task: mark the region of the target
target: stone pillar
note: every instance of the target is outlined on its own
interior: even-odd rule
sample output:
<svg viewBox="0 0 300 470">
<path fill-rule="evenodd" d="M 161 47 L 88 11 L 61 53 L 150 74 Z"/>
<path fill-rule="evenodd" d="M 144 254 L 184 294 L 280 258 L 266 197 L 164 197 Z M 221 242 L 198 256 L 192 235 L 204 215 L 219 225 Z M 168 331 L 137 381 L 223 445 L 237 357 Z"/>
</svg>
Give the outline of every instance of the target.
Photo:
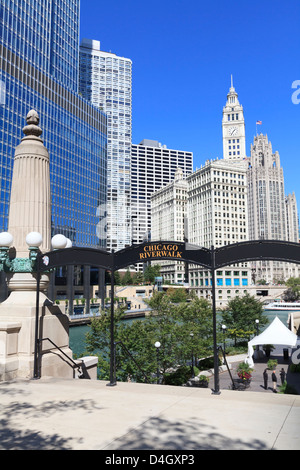
<svg viewBox="0 0 300 470">
<path fill-rule="evenodd" d="M 11 260 L 11 267 L 7 275 L 7 280 L 10 296 L 0 306 L 0 380 L 8 380 L 19 377 L 26 378 L 33 378 L 35 342 L 36 312 L 36 275 L 28 259 L 29 253 L 25 238 L 29 232 L 39 232 L 42 236 L 43 240 L 40 248 L 42 252 L 50 251 L 51 235 L 51 209 L 49 161 L 49 155 L 40 137 L 42 131 L 38 125 L 39 119 L 36 111 L 32 110 L 27 114 L 27 125 L 23 130 L 25 135 L 20 144 L 16 149 L 12 181 L 11 198 L 9 217 L 9 232 L 13 235 L 15 258 Z M 68 317 L 45 296 L 49 283 L 49 276 L 46 272 L 41 276 L 38 312 L 39 339 L 49 338 L 62 350 L 63 354 L 48 341 L 42 341 L 41 372 L 42 376 L 66 377 L 73 378 L 73 369 L 64 354 L 72 359 L 72 352 L 69 348 L 69 326 Z"/>
<path fill-rule="evenodd" d="M 31 110 L 27 116 L 27 124 L 23 130 L 25 136 L 16 148 L 15 152 L 10 204 L 8 231 L 14 237 L 14 245 L 17 251 L 17 257 L 28 257 L 28 247 L 25 240 L 28 233 L 33 232 L 39 232 L 42 236 L 43 241 L 40 250 L 47 253 L 51 248 L 51 207 L 50 184 L 49 156 L 41 138 L 42 130 L 38 125 L 40 119 L 35 111 Z"/>
</svg>

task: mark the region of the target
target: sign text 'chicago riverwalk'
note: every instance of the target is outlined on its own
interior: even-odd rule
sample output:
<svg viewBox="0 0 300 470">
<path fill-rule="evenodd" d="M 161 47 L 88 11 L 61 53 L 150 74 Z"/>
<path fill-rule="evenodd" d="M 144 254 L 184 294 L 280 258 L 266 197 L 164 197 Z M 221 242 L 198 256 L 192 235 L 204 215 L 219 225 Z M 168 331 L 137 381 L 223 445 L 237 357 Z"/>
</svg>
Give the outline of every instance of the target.
<svg viewBox="0 0 300 470">
<path fill-rule="evenodd" d="M 139 255 L 139 259 L 142 260 L 161 258 L 174 258 L 178 260 L 183 259 L 183 251 L 182 247 L 177 244 L 173 244 L 169 243 L 168 244 L 156 243 L 151 244 L 146 244 L 143 248 Z"/>
</svg>

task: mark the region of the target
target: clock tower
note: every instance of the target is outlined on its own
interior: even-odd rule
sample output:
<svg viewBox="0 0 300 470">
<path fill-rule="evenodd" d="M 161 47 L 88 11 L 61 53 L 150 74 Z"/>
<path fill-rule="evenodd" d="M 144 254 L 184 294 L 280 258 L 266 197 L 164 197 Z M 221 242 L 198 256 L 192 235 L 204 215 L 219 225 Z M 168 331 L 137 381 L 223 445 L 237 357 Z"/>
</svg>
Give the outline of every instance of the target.
<svg viewBox="0 0 300 470">
<path fill-rule="evenodd" d="M 223 135 L 223 158 L 226 160 L 241 160 L 246 157 L 245 129 L 245 125 L 243 111 L 243 107 L 239 104 L 238 96 L 233 85 L 232 75 L 231 77 L 231 86 L 228 94 L 227 95 L 227 101 L 223 111 L 222 129 Z"/>
</svg>

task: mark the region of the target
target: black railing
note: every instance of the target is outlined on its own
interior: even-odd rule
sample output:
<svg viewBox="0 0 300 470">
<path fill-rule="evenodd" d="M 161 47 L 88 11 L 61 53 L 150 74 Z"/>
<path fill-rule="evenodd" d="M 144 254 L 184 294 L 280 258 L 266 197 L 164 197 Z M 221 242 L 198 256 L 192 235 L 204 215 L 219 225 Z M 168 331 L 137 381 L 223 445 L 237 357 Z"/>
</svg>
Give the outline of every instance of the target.
<svg viewBox="0 0 300 470">
<path fill-rule="evenodd" d="M 83 376 L 82 365 L 81 365 L 77 363 L 70 357 L 58 346 L 49 338 L 47 336 L 46 338 L 38 339 L 37 341 L 38 351 L 37 360 L 35 361 L 34 370 L 34 378 L 37 379 L 41 378 L 41 358 L 42 354 L 40 348 L 41 350 L 41 345 L 43 341 L 48 341 L 63 355 L 71 362 L 70 367 L 78 369 L 79 377 L 79 378 L 83 378 Z"/>
<path fill-rule="evenodd" d="M 223 346 L 218 346 L 217 350 L 221 350 L 223 356 L 224 362 L 226 366 L 231 379 L 232 383 L 233 390 L 236 389 L 236 385 L 235 384 L 229 367 L 227 362 L 225 352 L 222 347 Z"/>
</svg>

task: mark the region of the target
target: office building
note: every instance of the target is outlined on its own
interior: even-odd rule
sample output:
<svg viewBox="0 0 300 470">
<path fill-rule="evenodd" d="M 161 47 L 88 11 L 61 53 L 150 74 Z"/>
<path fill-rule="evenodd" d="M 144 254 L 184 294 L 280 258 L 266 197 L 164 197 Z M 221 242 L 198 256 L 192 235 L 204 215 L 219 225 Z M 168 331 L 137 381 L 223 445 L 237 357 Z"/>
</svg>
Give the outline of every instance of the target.
<svg viewBox="0 0 300 470">
<path fill-rule="evenodd" d="M 173 182 L 154 192 L 151 198 L 151 241 L 177 241 L 184 242 L 186 238 L 187 234 L 186 218 L 187 214 L 187 192 L 188 186 L 186 181 L 183 177 L 183 172 L 181 168 L 177 168 Z M 164 281 L 173 284 L 182 284 L 188 281 L 186 270 L 186 263 L 172 260 L 162 260 L 158 263 L 161 267 L 161 274 L 163 275 Z"/>
<path fill-rule="evenodd" d="M 188 187 L 187 196 L 188 238 L 189 243 L 208 248 L 212 246 L 216 248 L 226 245 L 248 240 L 247 199 L 247 189 L 246 166 L 243 161 L 212 160 L 207 162 L 203 166 L 187 178 Z M 237 295 L 243 295 L 246 291 L 251 282 L 251 271 L 246 263 L 240 263 L 216 271 L 216 301 L 219 306 L 224 306 L 226 302 Z M 190 264 L 189 269 L 190 285 L 198 296 L 206 298 L 211 298 L 211 279 L 210 272 Z"/>
<path fill-rule="evenodd" d="M 118 57 L 115 53 L 100 51 L 100 41 L 83 39 L 80 48 L 80 55 L 79 90 L 83 97 L 90 101 L 93 105 L 103 110 L 107 115 L 107 132 L 108 136 L 107 145 L 107 208 L 103 207 L 103 213 L 107 212 L 107 249 L 117 251 L 131 244 L 130 182 L 130 162 L 132 131 L 132 85 L 131 81 L 132 71 L 132 60 L 122 57 Z"/>
<path fill-rule="evenodd" d="M 152 239 L 151 228 L 151 197 L 154 192 L 164 187 L 174 180 L 176 170 L 180 168 L 184 177 L 191 173 L 193 168 L 193 153 L 179 150 L 169 149 L 165 145 L 161 145 L 158 141 L 144 139 L 139 145 L 132 145 L 131 195 L 132 215 L 132 242 L 136 244 L 142 243 L 143 241 Z"/>
<path fill-rule="evenodd" d="M 0 2 L 0 87 L 1 91 L 0 150 L 0 231 L 7 230 L 8 224 L 8 213 L 14 151 L 21 138 L 26 116 L 30 109 L 35 109 L 40 117 L 40 124 L 43 130 L 43 141 L 49 152 L 50 158 L 50 175 L 52 202 L 52 234 L 61 233 L 70 238 L 74 246 L 89 247 L 105 247 L 106 236 L 99 209 L 106 202 L 106 117 L 103 112 L 90 104 L 78 94 L 79 0 L 58 0 L 51 2 L 44 0 L 9 0 Z"/>
<path fill-rule="evenodd" d="M 285 199 L 286 210 L 287 226 L 287 239 L 290 241 L 298 243 L 299 241 L 299 226 L 298 213 L 296 197 L 294 191 L 292 194 L 288 194 Z"/>
<path fill-rule="evenodd" d="M 285 196 L 283 169 L 280 162 L 280 157 L 278 151 L 273 152 L 271 143 L 266 135 L 260 134 L 254 137 L 254 141 L 251 145 L 251 155 L 247 175 L 248 179 L 249 209 L 249 239 L 254 240 L 262 239 L 269 240 L 284 240 L 298 242 L 298 220 L 297 205 L 295 195 Z M 298 275 L 298 266 L 286 263 L 265 261 L 253 263 L 253 268 L 256 280 L 264 280 L 269 283 L 279 282 L 287 279 L 288 277 Z"/>
</svg>

